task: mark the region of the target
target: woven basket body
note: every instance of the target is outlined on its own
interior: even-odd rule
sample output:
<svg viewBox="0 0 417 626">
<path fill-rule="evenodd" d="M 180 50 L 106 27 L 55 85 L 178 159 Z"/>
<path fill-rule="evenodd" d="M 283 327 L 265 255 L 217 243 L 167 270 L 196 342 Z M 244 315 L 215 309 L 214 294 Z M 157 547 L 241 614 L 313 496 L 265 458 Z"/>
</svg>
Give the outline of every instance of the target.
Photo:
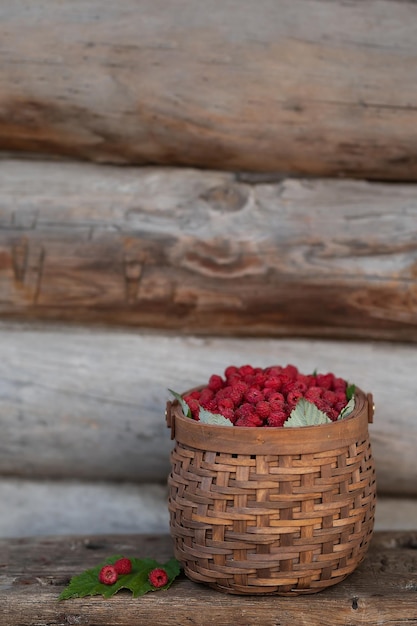
<svg viewBox="0 0 417 626">
<path fill-rule="evenodd" d="M 326 425 L 296 428 L 232 428 L 203 424 L 185 417 L 177 401 L 167 406 L 167 418 L 176 440 L 171 457 L 171 472 L 169 479 L 170 528 L 176 556 L 190 580 L 204 583 L 220 591 L 238 594 L 263 594 L 294 595 L 318 592 L 341 581 L 353 571 L 365 556 L 373 531 L 376 492 L 374 461 L 371 454 L 368 425 L 373 413 L 372 399 L 357 389 L 354 413 L 344 420 Z"/>
</svg>

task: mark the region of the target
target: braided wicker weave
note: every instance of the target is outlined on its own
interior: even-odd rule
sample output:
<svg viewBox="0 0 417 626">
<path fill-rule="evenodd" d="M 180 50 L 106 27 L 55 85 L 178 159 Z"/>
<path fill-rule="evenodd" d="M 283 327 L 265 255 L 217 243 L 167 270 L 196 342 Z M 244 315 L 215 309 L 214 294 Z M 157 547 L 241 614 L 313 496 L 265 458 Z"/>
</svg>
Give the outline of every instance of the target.
<svg viewBox="0 0 417 626">
<path fill-rule="evenodd" d="M 227 593 L 294 595 L 318 592 L 341 581 L 353 571 L 365 556 L 373 531 L 376 491 L 374 462 L 372 457 L 367 422 L 372 421 L 373 409 L 372 398 L 357 389 L 354 413 L 343 420 L 320 426 L 292 428 L 233 428 L 203 424 L 185 417 L 177 401 L 167 404 L 167 421 L 177 441 L 171 456 L 172 469 L 169 479 L 170 528 L 176 556 L 190 579 Z"/>
</svg>

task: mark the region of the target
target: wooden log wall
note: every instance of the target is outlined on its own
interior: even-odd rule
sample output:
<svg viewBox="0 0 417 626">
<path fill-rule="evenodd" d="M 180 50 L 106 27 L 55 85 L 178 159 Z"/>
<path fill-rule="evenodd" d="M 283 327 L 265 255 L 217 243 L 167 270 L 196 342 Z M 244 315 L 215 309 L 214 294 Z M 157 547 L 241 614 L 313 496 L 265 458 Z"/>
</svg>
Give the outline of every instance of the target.
<svg viewBox="0 0 417 626">
<path fill-rule="evenodd" d="M 75 520 L 61 532 L 84 532 L 89 519 L 102 519 L 98 532 L 116 528 L 103 511 L 102 501 L 113 502 L 117 481 L 120 511 L 130 511 L 133 497 L 138 496 L 138 530 L 166 529 L 165 483 L 171 444 L 163 416 L 168 387 L 184 391 L 233 362 L 266 365 L 291 361 L 304 370 L 333 370 L 374 393 L 377 410 L 371 434 L 376 462 L 380 501 L 379 528 L 394 523 L 392 498 L 405 498 L 395 528 L 411 527 L 417 504 L 416 444 L 417 238 L 417 4 L 409 0 L 350 1 L 306 0 L 255 1 L 127 0 L 118 4 L 87 0 L 66 2 L 18 0 L 0 5 L 0 499 L 11 504 L 0 520 L 0 535 L 52 532 L 36 508 L 44 497 L 43 512 L 88 503 L 89 518 Z M 59 517 L 51 515 L 57 532 L 63 527 Z"/>
<path fill-rule="evenodd" d="M 124 0 L 120 5 L 98 0 L 74 0 L 70 2 L 13 0 L 0 6 L 0 149 L 24 152 L 36 152 L 115 163 L 181 165 L 233 170 L 279 171 L 310 175 L 345 176 L 383 180 L 415 180 L 417 176 L 417 68 L 416 35 L 417 5 L 411 0 L 346 1 L 310 0 L 233 0 L 196 2 L 191 0 Z"/>
<path fill-rule="evenodd" d="M 259 336 L 304 336 L 417 340 L 417 185 L 372 183 L 348 180 L 284 179 L 274 183 L 253 184 L 235 174 L 171 168 L 119 168 L 83 164 L 0 161 L 0 315 L 4 318 L 71 321 L 166 329 L 184 333 Z"/>
</svg>

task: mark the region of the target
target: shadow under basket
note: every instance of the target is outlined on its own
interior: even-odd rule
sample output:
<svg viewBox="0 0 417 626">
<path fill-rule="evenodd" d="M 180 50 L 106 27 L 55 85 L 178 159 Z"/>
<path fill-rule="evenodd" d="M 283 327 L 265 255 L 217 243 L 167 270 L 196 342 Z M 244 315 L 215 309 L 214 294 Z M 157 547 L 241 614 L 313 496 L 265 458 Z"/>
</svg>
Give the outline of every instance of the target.
<svg viewBox="0 0 417 626">
<path fill-rule="evenodd" d="M 286 596 L 315 593 L 340 582 L 355 570 L 366 554 L 373 533 L 376 493 L 375 471 L 368 430 L 374 409 L 371 395 L 356 389 L 354 411 L 347 418 L 330 424 L 293 428 L 265 428 L 229 427 L 206 424 L 185 417 L 177 400 L 167 403 L 167 422 L 176 441 L 171 457 L 171 471 L 168 482 L 169 490 L 170 531 L 174 542 L 174 553 L 189 578 L 223 592 L 237 594 L 273 594 Z"/>
</svg>

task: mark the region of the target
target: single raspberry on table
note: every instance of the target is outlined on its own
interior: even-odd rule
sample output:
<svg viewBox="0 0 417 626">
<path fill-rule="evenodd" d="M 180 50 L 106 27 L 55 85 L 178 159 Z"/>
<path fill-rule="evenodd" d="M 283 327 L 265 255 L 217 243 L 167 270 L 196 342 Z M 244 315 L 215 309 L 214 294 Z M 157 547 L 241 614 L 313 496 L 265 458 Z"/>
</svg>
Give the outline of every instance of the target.
<svg viewBox="0 0 417 626">
<path fill-rule="evenodd" d="M 114 565 L 113 565 L 118 575 L 123 575 L 131 573 L 132 569 L 132 563 L 130 559 L 123 557 L 115 562 Z"/>
<path fill-rule="evenodd" d="M 155 588 L 159 588 L 165 586 L 169 581 L 168 575 L 166 571 L 162 568 L 154 568 L 148 575 L 148 579 L 151 585 Z"/>
<path fill-rule="evenodd" d="M 98 578 L 100 583 L 107 585 L 111 585 L 115 583 L 118 579 L 118 574 L 114 566 L 115 565 L 105 565 L 100 570 Z"/>
</svg>

